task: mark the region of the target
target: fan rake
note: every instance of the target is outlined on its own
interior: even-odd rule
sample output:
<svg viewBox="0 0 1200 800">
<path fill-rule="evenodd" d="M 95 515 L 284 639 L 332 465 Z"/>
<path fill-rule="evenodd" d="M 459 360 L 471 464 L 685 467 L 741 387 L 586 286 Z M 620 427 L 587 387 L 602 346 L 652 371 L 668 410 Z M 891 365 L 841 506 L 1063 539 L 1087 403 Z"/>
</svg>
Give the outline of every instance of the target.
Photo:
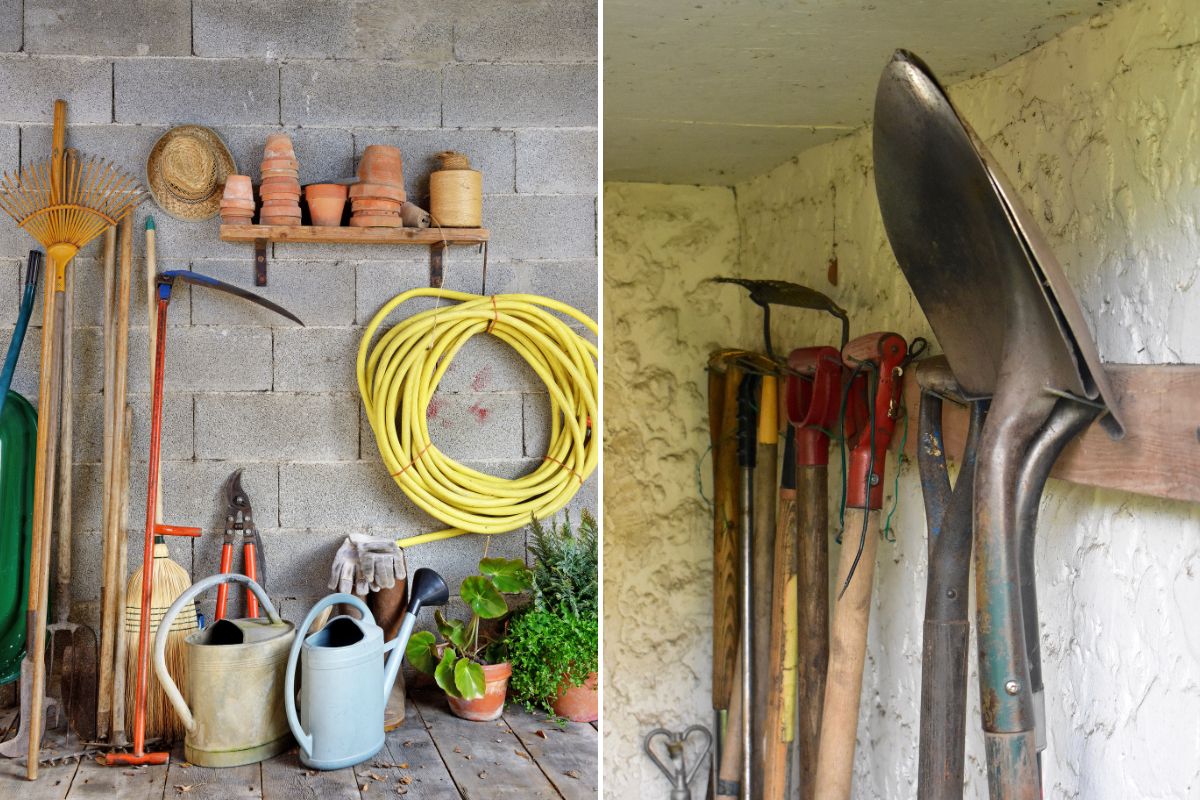
<svg viewBox="0 0 1200 800">
<path fill-rule="evenodd" d="M 4 174 L 0 182 L 0 207 L 43 246 L 54 269 L 46 269 L 43 316 L 37 444 L 31 550 L 26 654 L 22 663 L 21 694 L 21 728 L 16 741 L 28 741 L 26 775 L 29 780 L 37 779 L 42 729 L 46 674 L 47 611 L 49 606 L 50 537 L 53 526 L 57 454 L 63 404 L 62 370 L 71 368 L 71 352 L 64 352 L 64 322 L 66 270 L 78 252 L 98 235 L 128 215 L 144 196 L 144 189 L 123 170 L 104 160 L 66 150 L 66 102 L 58 99 L 54 104 L 52 151 L 51 158 L 29 164 L 14 175 Z M 70 536 L 70 519 L 59 523 L 59 536 Z M 69 491 L 69 470 L 62 477 L 64 491 Z"/>
</svg>

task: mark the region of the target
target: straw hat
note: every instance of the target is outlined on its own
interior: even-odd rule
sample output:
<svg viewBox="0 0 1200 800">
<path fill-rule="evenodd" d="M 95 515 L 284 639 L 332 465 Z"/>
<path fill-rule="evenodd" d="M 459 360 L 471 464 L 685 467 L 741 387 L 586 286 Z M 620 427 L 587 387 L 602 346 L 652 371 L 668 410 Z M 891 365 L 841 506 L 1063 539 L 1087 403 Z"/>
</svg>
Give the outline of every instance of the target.
<svg viewBox="0 0 1200 800">
<path fill-rule="evenodd" d="M 156 143 L 147 161 L 147 182 L 152 196 L 161 209 L 171 216 L 184 221 L 203 221 L 217 215 L 226 177 L 236 172 L 235 162 L 229 150 L 215 131 L 204 126 L 188 124 L 168 130 Z"/>
</svg>

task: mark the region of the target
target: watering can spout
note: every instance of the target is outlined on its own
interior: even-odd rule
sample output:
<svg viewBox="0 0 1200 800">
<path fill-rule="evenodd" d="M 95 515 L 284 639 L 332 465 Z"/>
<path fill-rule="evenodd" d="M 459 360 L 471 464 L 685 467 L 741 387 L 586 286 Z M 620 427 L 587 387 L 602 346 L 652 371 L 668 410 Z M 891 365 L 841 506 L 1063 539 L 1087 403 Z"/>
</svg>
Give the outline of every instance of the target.
<svg viewBox="0 0 1200 800">
<path fill-rule="evenodd" d="M 443 578 L 434 570 L 427 568 L 419 568 L 413 575 L 408 606 L 400 629 L 395 637 L 384 647 L 392 651 L 388 657 L 384 676 L 383 695 L 385 704 L 391 693 L 405 654 L 406 647 L 415 626 L 417 616 L 423 606 L 443 606 L 449 601 L 449 589 Z"/>
</svg>

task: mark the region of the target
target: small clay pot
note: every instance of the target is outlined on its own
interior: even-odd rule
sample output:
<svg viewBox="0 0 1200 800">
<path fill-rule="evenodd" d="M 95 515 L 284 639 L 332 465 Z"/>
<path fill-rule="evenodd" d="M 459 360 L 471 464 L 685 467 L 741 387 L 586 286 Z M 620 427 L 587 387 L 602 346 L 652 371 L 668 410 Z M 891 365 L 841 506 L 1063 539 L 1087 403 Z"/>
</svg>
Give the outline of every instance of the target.
<svg viewBox="0 0 1200 800">
<path fill-rule="evenodd" d="M 299 203 L 300 193 L 284 192 L 268 192 L 261 195 L 262 200 L 282 200 Z"/>
<path fill-rule="evenodd" d="M 598 675 L 594 672 L 590 672 L 581 686 L 570 686 L 566 679 L 560 684 L 559 693 L 551 704 L 555 714 L 575 722 L 593 722 L 598 720 Z"/>
<path fill-rule="evenodd" d="M 292 176 L 265 176 L 260 185 L 262 187 L 275 187 L 299 190 L 299 182 L 297 178 Z"/>
<path fill-rule="evenodd" d="M 265 158 L 261 163 L 261 169 L 265 170 L 274 169 L 283 169 L 298 170 L 299 164 L 298 159 L 294 158 Z"/>
<path fill-rule="evenodd" d="M 226 179 L 223 195 L 224 199 L 232 199 L 253 201 L 253 186 L 250 177 L 245 175 L 229 175 Z"/>
<path fill-rule="evenodd" d="M 506 697 L 508 681 L 511 674 L 511 665 L 507 662 L 494 665 L 482 665 L 485 681 L 485 693 L 483 697 L 472 700 L 465 700 L 447 696 L 451 710 L 458 717 L 472 721 L 491 721 L 497 719 L 502 715 Z"/>
<path fill-rule="evenodd" d="M 382 198 L 356 198 L 352 201 L 352 205 L 355 212 L 361 211 L 391 211 L 398 212 L 403 204 L 399 201 Z"/>
<path fill-rule="evenodd" d="M 347 197 L 348 186 L 335 184 L 314 184 L 305 187 L 304 192 L 313 226 L 336 227 L 340 226 Z"/>
<path fill-rule="evenodd" d="M 282 158 L 295 159 L 295 153 L 294 148 L 289 136 L 284 133 L 276 133 L 268 136 L 264 148 L 264 160 Z"/>
<path fill-rule="evenodd" d="M 354 198 L 381 198 L 393 200 L 402 203 L 407 199 L 406 194 L 402 186 L 376 183 L 357 183 L 349 186 L 349 197 Z"/>
<path fill-rule="evenodd" d="M 349 225 L 355 227 L 402 227 L 402 221 L 398 215 L 394 216 L 376 215 L 352 215 L 349 221 Z"/>
<path fill-rule="evenodd" d="M 221 217 L 222 224 L 233 225 L 247 225 L 252 224 L 253 215 L 236 215 L 222 214 Z"/>
<path fill-rule="evenodd" d="M 254 210 L 255 206 L 255 201 L 242 199 L 222 198 L 219 205 L 221 209 L 234 208 Z"/>
<path fill-rule="evenodd" d="M 364 169 L 392 171 L 399 173 L 403 165 L 401 151 L 397 147 L 386 145 L 370 145 L 365 148 L 359 163 L 359 174 L 361 175 Z"/>
</svg>

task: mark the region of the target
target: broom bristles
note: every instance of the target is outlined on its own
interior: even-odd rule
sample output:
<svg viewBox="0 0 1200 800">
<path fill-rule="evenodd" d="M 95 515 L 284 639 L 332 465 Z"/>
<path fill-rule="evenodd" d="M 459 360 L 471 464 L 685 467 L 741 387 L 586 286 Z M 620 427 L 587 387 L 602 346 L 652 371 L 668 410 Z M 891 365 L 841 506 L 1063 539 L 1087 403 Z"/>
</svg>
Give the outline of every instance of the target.
<svg viewBox="0 0 1200 800">
<path fill-rule="evenodd" d="M 192 585 L 187 571 L 169 557 L 169 549 L 165 543 L 159 542 L 154 545 L 154 565 L 151 590 L 150 636 L 152 643 L 161 620 L 172 603 Z M 140 605 L 143 579 L 142 568 L 137 568 L 127 582 L 127 601 L 125 609 L 126 641 L 126 725 L 132 725 L 135 713 L 137 682 L 137 656 L 141 609 Z M 182 723 L 163 690 L 151 663 L 147 683 L 146 735 L 148 739 L 157 737 L 168 742 L 181 739 L 185 733 Z M 198 629 L 194 606 L 183 608 L 172 623 L 165 650 L 165 664 L 186 702 L 188 698 L 188 668 L 185 644 L 186 637 Z"/>
</svg>

